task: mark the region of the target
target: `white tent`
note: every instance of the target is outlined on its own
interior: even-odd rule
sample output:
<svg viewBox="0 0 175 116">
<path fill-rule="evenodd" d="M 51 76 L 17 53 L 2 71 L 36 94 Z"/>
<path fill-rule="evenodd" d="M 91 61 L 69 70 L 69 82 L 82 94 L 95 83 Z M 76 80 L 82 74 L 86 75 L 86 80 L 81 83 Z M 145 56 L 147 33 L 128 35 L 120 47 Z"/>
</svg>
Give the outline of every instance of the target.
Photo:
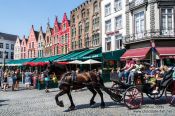
<svg viewBox="0 0 175 116">
<path fill-rule="evenodd" d="M 87 60 L 81 63 L 82 64 L 99 64 L 103 63 L 92 59 L 88 59 L 90 60 Z"/>
<path fill-rule="evenodd" d="M 82 64 L 89 64 L 90 66 L 90 71 L 91 69 L 91 64 L 99 64 L 103 63 L 98 61 L 91 59 L 88 60 L 81 63 Z"/>
<path fill-rule="evenodd" d="M 69 64 L 81 64 L 82 62 L 83 61 L 75 60 L 74 61 L 70 61 Z"/>
</svg>

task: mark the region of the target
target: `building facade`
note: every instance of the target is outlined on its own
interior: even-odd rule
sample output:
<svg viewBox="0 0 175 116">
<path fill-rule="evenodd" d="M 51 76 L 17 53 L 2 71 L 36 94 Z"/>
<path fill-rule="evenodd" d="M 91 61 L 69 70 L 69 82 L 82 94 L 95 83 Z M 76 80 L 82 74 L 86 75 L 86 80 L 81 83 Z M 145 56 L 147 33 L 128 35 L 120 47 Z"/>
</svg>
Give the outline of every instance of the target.
<svg viewBox="0 0 175 116">
<path fill-rule="evenodd" d="M 21 59 L 21 42 L 22 40 L 18 37 L 20 36 L 18 36 L 14 46 L 14 52 L 15 50 L 14 55 L 14 59 L 17 60 L 17 59 Z"/>
<path fill-rule="evenodd" d="M 61 25 L 60 30 L 59 34 L 60 32 L 60 37 L 58 41 L 59 41 L 60 45 L 59 48 L 60 46 L 61 54 L 67 54 L 70 50 L 70 19 L 69 21 L 65 12 L 64 14 L 60 27 Z"/>
<path fill-rule="evenodd" d="M 101 46 L 101 26 L 100 28 L 101 20 L 101 0 L 88 0 L 86 1 L 73 10 L 71 11 L 70 22 L 71 20 L 70 26 L 71 40 L 70 45 L 71 43 L 71 48 L 72 52 L 74 50 L 86 48 L 93 48 Z"/>
<path fill-rule="evenodd" d="M 125 5 L 125 1 L 121 0 L 103 0 L 101 4 L 101 8 L 102 30 L 102 52 L 108 52 L 123 49 L 123 45 L 122 40 L 125 36 L 126 34 L 126 17 L 125 13 L 126 9 Z"/>
<path fill-rule="evenodd" d="M 21 59 L 26 59 L 27 57 L 28 52 L 27 49 L 27 45 L 28 39 L 25 38 L 25 36 L 23 36 L 21 44 Z"/>
<path fill-rule="evenodd" d="M 54 26 L 52 32 L 52 55 L 56 55 L 61 54 L 60 45 L 60 40 L 59 42 L 60 38 L 59 40 L 60 36 L 60 29 L 61 31 L 60 25 L 62 25 L 58 22 L 58 18 L 56 17 L 54 22 Z"/>
<path fill-rule="evenodd" d="M 52 50 L 53 52 L 52 47 L 52 28 L 50 28 L 50 24 L 48 23 L 47 22 L 47 26 L 45 38 L 45 44 L 44 49 L 45 47 L 44 53 L 44 57 L 47 57 L 52 56 Z"/>
<path fill-rule="evenodd" d="M 45 34 L 42 29 L 42 25 L 40 28 L 39 35 L 37 41 L 38 39 L 37 45 L 38 43 L 38 56 L 39 58 L 44 57 L 44 53 L 45 39 Z"/>
<path fill-rule="evenodd" d="M 28 40 L 27 45 L 27 58 L 34 58 L 38 57 L 38 42 L 37 44 L 38 38 L 39 32 L 38 32 L 34 30 L 34 26 L 32 24 L 32 28 L 31 28 Z"/>
<path fill-rule="evenodd" d="M 7 62 L 14 59 L 14 47 L 17 37 L 18 36 L 4 33 L 0 33 L 0 64 L 3 64 L 4 63 L 4 59 L 5 57 L 5 62 Z"/>
<path fill-rule="evenodd" d="M 149 60 L 152 63 L 156 63 L 159 65 L 163 64 L 165 61 L 164 60 L 170 59 L 174 57 L 175 57 L 175 31 L 174 26 L 175 28 L 175 4 L 174 0 L 126 0 L 126 9 L 127 7 L 126 16 L 126 35 L 124 43 L 126 47 L 128 50 L 132 49 L 132 52 L 137 51 L 136 53 L 139 51 L 143 51 L 139 54 L 135 54 L 135 56 L 141 59 Z M 129 50 L 128 53 L 129 55 Z M 125 55 L 126 56 L 127 52 Z"/>
</svg>

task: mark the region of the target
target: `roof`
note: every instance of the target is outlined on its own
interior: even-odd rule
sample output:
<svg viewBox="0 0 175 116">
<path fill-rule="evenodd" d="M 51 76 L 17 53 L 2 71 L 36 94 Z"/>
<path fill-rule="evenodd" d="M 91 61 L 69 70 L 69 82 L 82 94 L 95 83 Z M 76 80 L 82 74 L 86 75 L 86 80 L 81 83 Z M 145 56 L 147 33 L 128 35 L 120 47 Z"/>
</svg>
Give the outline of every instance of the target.
<svg viewBox="0 0 175 116">
<path fill-rule="evenodd" d="M 5 40 L 16 41 L 17 37 L 17 35 L 14 35 L 0 32 L 0 39 L 2 36 Z"/>
<path fill-rule="evenodd" d="M 34 31 L 36 38 L 36 40 L 38 40 L 39 32 L 38 31 Z"/>
</svg>

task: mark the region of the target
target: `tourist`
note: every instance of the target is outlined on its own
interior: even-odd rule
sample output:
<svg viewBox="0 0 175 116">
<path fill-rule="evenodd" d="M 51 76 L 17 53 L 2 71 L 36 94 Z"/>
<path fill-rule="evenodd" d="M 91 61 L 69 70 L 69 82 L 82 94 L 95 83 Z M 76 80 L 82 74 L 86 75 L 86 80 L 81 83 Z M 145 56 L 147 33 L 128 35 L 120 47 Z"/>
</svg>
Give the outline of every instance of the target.
<svg viewBox="0 0 175 116">
<path fill-rule="evenodd" d="M 135 63 L 134 62 L 131 58 L 126 58 L 126 62 L 125 67 L 124 67 L 120 70 L 123 71 L 119 73 L 119 76 L 120 80 L 126 80 L 125 81 L 125 83 L 128 83 L 128 77 L 130 73 L 130 72 L 134 67 Z M 124 79 L 123 78 L 124 76 Z"/>
<path fill-rule="evenodd" d="M 8 71 L 7 69 L 4 73 L 3 80 L 3 90 L 6 91 L 7 91 L 8 78 Z"/>
<path fill-rule="evenodd" d="M 45 92 L 48 93 L 50 91 L 48 90 L 49 88 L 50 76 L 49 76 L 47 71 L 46 70 L 44 74 L 45 86 Z"/>
<path fill-rule="evenodd" d="M 1 82 L 2 82 L 3 74 L 3 68 L 1 66 L 0 71 L 0 89 L 2 89 Z"/>
<path fill-rule="evenodd" d="M 31 79 L 31 72 L 27 71 L 25 73 L 25 83 L 26 89 L 30 89 Z"/>
<path fill-rule="evenodd" d="M 16 77 L 16 81 L 15 86 L 16 90 L 19 90 L 19 86 L 20 76 L 20 70 L 18 68 L 15 72 Z"/>
<path fill-rule="evenodd" d="M 148 71 L 146 72 L 145 77 L 148 83 L 150 84 L 151 88 L 155 89 L 153 90 L 152 93 L 156 94 L 154 93 L 158 93 L 158 91 L 156 89 L 153 88 L 156 86 L 156 72 L 157 74 L 155 67 L 155 65 L 151 65 Z"/>
</svg>

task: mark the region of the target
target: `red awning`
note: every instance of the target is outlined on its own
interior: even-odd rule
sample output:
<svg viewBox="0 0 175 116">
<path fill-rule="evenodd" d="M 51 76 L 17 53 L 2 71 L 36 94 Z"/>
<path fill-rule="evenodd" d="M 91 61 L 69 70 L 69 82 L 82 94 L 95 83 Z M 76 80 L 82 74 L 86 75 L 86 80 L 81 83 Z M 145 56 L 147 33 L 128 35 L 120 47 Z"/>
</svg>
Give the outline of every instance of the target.
<svg viewBox="0 0 175 116">
<path fill-rule="evenodd" d="M 147 48 L 143 48 L 131 49 L 127 50 L 122 56 L 121 59 L 125 59 L 129 57 L 129 58 L 133 58 L 144 59 L 150 50 L 150 47 L 145 47 Z"/>
<path fill-rule="evenodd" d="M 160 58 L 175 58 L 175 47 L 160 47 L 156 48 L 157 51 Z"/>
</svg>

